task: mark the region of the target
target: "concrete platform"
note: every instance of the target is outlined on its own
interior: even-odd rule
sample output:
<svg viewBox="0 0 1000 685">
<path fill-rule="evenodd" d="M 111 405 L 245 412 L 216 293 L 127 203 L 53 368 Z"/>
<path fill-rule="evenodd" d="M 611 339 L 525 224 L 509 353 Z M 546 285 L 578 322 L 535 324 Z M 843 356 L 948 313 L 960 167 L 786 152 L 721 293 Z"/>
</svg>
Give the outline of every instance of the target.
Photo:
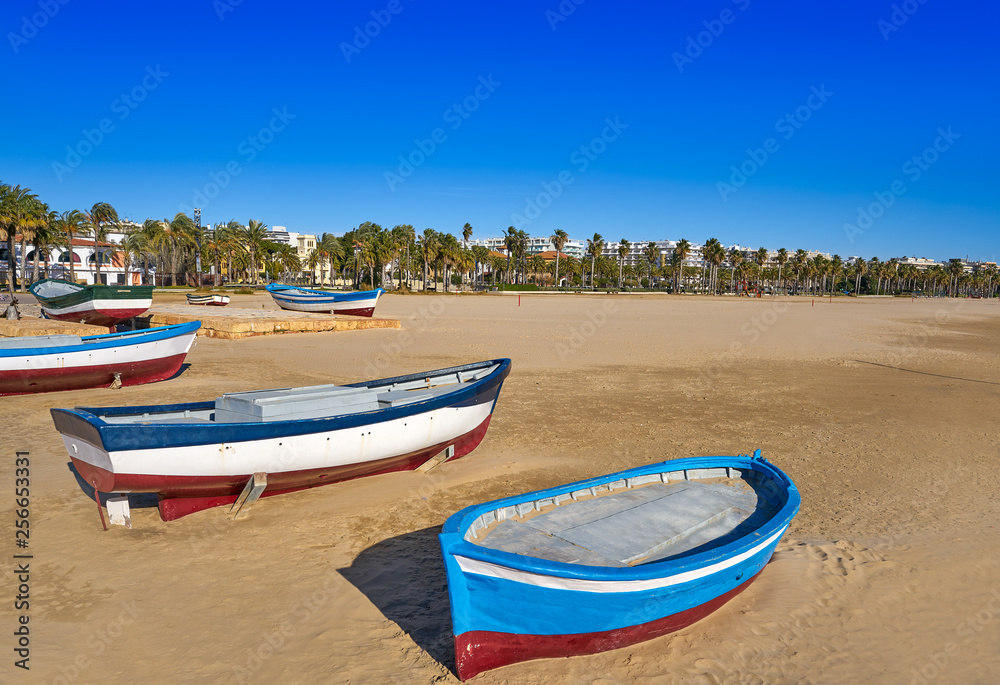
<svg viewBox="0 0 1000 685">
<path fill-rule="evenodd" d="M 266 310 L 235 307 L 231 305 L 226 307 L 195 306 L 184 304 L 154 304 L 148 312 L 136 319 L 150 326 L 158 326 L 181 323 L 198 320 L 202 322 L 202 328 L 198 331 L 200 336 L 228 339 L 235 339 L 253 336 L 286 333 L 361 330 L 380 328 L 402 328 L 398 319 L 376 318 Z"/>
</svg>

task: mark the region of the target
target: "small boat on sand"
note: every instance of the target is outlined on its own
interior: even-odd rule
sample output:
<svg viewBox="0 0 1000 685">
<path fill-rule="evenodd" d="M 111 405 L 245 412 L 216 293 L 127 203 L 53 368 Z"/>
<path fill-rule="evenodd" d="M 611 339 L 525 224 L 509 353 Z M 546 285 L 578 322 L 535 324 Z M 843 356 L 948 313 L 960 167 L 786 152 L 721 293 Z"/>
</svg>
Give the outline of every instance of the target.
<svg viewBox="0 0 1000 685">
<path fill-rule="evenodd" d="M 227 295 L 217 294 L 204 294 L 188 293 L 186 296 L 188 305 L 217 306 L 225 306 L 229 304 L 231 298 Z"/>
<path fill-rule="evenodd" d="M 325 313 L 372 317 L 379 297 L 385 292 L 381 287 L 374 290 L 342 293 L 322 291 L 277 284 L 270 284 L 265 287 L 277 305 L 283 309 L 302 312 Z"/>
<path fill-rule="evenodd" d="M 0 395 L 23 394 L 86 388 L 138 385 L 167 379 L 176 374 L 195 339 L 200 322 L 195 322 L 120 333 L 90 336 L 59 335 L 0 338 Z"/>
<path fill-rule="evenodd" d="M 351 385 L 330 385 L 231 393 L 206 402 L 134 407 L 51 409 L 53 420 L 80 475 L 98 491 L 108 493 L 158 493 L 160 517 L 168 521 L 211 507 L 233 504 L 250 480 L 267 482 L 260 496 L 264 497 L 380 473 L 420 468 L 426 470 L 448 459 L 459 458 L 474 450 L 485 436 L 502 384 L 510 369 L 510 359 L 500 359 Z"/>
<path fill-rule="evenodd" d="M 29 290 L 37 299 L 43 311 L 48 318 L 110 327 L 147 311 L 152 303 L 153 286 L 95 285 L 85 286 L 58 279 L 44 279 L 31 284 Z"/>
<path fill-rule="evenodd" d="M 439 537 L 447 574 L 458 676 L 464 680 L 490 669 L 532 659 L 590 654 L 627 646 L 684 628 L 719 608 L 758 577 L 799 507 L 800 493 L 785 474 L 761 457 L 759 449 L 753 456 L 708 457 L 677 459 L 469 507 L 448 518 Z"/>
</svg>

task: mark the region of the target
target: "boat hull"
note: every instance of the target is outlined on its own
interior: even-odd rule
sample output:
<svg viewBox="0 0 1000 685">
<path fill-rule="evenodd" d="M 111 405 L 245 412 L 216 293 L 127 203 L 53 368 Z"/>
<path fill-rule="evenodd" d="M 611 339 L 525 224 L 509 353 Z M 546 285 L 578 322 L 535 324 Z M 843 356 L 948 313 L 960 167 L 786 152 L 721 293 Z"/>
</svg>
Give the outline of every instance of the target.
<svg viewBox="0 0 1000 685">
<path fill-rule="evenodd" d="M 587 633 L 548 635 L 519 634 L 488 631 L 470 631 L 455 637 L 456 669 L 461 679 L 466 680 L 485 671 L 520 662 L 537 659 L 589 655 L 633 645 L 681 630 L 704 618 L 747 588 L 759 576 L 760 572 L 743 583 L 703 604 L 654 620 L 617 629 Z"/>
<path fill-rule="evenodd" d="M 104 425 L 83 410 L 52 409 L 53 420 L 80 475 L 100 492 L 154 492 L 161 497 L 160 512 L 163 520 L 171 520 L 210 507 L 231 504 L 254 473 L 267 472 L 268 484 L 263 496 L 285 493 L 365 476 L 416 468 L 448 447 L 454 447 L 453 460 L 474 451 L 484 437 L 510 362 L 505 362 L 494 374 L 456 393 L 456 397 L 410 404 L 402 407 L 321 419 L 234 424 Z M 204 410 L 211 402 L 175 406 L 171 409 Z"/>
<path fill-rule="evenodd" d="M 229 296 L 219 295 L 196 296 L 188 294 L 187 297 L 187 302 L 189 305 L 210 306 L 225 306 L 229 304 L 230 300 Z"/>
<path fill-rule="evenodd" d="M 385 292 L 381 289 L 350 293 L 327 293 L 305 289 L 269 286 L 268 290 L 275 302 L 280 308 L 292 311 L 315 313 L 326 313 L 369 317 L 373 316 L 378 299 Z"/>
<path fill-rule="evenodd" d="M 83 287 L 53 279 L 49 279 L 32 284 L 31 291 L 36 297 L 45 315 L 53 319 L 77 322 L 108 327 L 142 314 L 151 307 L 153 286 L 114 286 L 96 285 Z M 53 292 L 62 286 L 67 292 L 53 296 L 48 296 L 42 293 Z"/>
<path fill-rule="evenodd" d="M 454 636 L 457 674 L 463 681 L 489 669 L 533 659 L 591 654 L 630 645 L 684 628 L 719 608 L 751 583 L 770 559 L 799 504 L 797 489 L 779 470 L 760 459 L 729 457 L 676 460 L 469 508 L 449 518 L 440 537 L 448 581 Z M 716 547 L 634 566 L 611 567 L 557 562 L 483 547 L 470 541 L 469 532 L 479 526 L 484 515 L 496 520 L 515 515 L 512 508 L 524 502 L 544 501 L 549 508 L 556 499 L 586 488 L 614 482 L 613 488 L 630 488 L 629 481 L 658 471 L 681 470 L 686 481 L 690 469 L 753 470 L 770 478 L 787 493 L 784 503 L 766 523 L 731 542 Z"/>
<path fill-rule="evenodd" d="M 109 387 L 117 377 L 122 386 L 139 385 L 168 379 L 178 372 L 196 336 L 199 323 L 176 326 L 181 331 L 169 337 L 147 335 L 150 331 L 141 331 L 139 336 L 120 335 L 121 345 L 92 348 L 82 345 L 59 349 L 21 350 L 22 354 L 12 354 L 13 350 L 2 350 L 3 354 L 0 358 L 0 395 L 14 395 L 90 388 Z"/>
</svg>

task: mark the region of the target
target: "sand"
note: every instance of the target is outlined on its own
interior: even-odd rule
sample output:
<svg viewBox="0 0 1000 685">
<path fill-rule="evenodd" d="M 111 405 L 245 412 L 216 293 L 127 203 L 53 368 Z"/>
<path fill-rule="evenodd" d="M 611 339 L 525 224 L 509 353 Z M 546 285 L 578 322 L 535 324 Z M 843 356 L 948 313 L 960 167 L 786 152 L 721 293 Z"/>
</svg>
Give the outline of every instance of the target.
<svg viewBox="0 0 1000 685">
<path fill-rule="evenodd" d="M 5 581 L 0 611 L 1 682 L 454 683 L 450 618 L 436 533 L 449 514 L 473 503 L 671 458 L 750 452 L 756 448 L 790 475 L 802 492 L 802 509 L 756 583 L 713 615 L 676 634 L 601 655 L 521 663 L 484 674 L 473 682 L 488 684 L 613 683 L 994 683 L 1000 670 L 1000 502 L 997 488 L 1000 302 L 961 300 L 787 300 L 643 296 L 523 296 L 389 296 L 380 301 L 378 315 L 402 320 L 402 330 L 288 334 L 233 340 L 200 338 L 188 357 L 190 367 L 172 381 L 138 387 L 3 398 L 0 520 L 7 522 L 3 553 L 13 554 L 13 451 L 31 451 L 31 672 L 12 667 L 13 585 Z M 399 472 L 259 501 L 249 519 L 233 523 L 221 508 L 163 524 L 154 508 L 132 509 L 134 528 L 102 532 L 95 505 L 77 486 L 47 411 L 51 406 L 141 404 L 208 399 L 229 391 L 367 379 L 497 357 L 514 359 L 488 434 L 476 452 L 425 474 Z M 238 297 L 268 308 L 268 297 Z"/>
</svg>

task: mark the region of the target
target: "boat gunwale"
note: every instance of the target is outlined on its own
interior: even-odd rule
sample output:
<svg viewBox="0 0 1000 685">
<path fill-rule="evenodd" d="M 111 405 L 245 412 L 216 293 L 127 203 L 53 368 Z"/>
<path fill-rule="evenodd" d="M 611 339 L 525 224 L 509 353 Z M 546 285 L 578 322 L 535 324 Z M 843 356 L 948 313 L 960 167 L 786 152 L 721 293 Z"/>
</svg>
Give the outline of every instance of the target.
<svg viewBox="0 0 1000 685">
<path fill-rule="evenodd" d="M 521 494 L 467 507 L 449 517 L 443 526 L 439 538 L 443 553 L 453 557 L 464 557 L 502 567 L 544 576 L 601 581 L 650 580 L 676 575 L 710 566 L 750 550 L 776 533 L 783 534 L 802 503 L 800 495 L 792 480 L 780 469 L 761 457 L 758 450 L 754 456 L 709 456 L 674 459 L 541 490 Z M 676 558 L 668 558 L 627 567 L 591 566 L 556 561 L 488 548 L 466 541 L 464 535 L 478 517 L 486 512 L 521 503 L 555 496 L 628 478 L 665 472 L 720 467 L 747 469 L 761 473 L 771 478 L 787 492 L 787 499 L 774 515 L 759 527 L 731 542 L 705 551 Z"/>
<path fill-rule="evenodd" d="M 33 356 L 46 356 L 56 354 L 64 354 L 82 351 L 93 351 L 161 341 L 195 332 L 201 327 L 201 321 L 192 321 L 179 324 L 173 324 L 160 327 L 115 333 L 101 334 L 80 337 L 80 342 L 70 345 L 43 347 L 26 347 L 0 348 L 0 358 L 21 357 L 27 354 Z"/>
<path fill-rule="evenodd" d="M 360 412 L 323 417 L 256 422 L 159 423 L 155 424 L 127 423 L 108 423 L 101 416 L 119 416 L 211 410 L 215 409 L 215 400 L 169 405 L 56 408 L 50 410 L 59 431 L 88 441 L 108 452 L 141 449 L 211 445 L 220 443 L 219 433 L 238 429 L 244 439 L 224 439 L 225 443 L 251 442 L 355 428 L 418 415 L 459 404 L 496 389 L 496 397 L 492 400 L 495 407 L 500 387 L 509 373 L 511 361 L 508 357 L 396 377 L 346 384 L 340 387 L 376 387 L 464 371 L 495 366 L 496 370 L 482 378 L 461 385 L 451 392 L 395 407 L 386 407 Z M 87 425 L 79 431 L 67 432 L 71 425 L 81 423 Z M 167 435 L 172 433 L 195 437 L 167 440 Z M 137 437 L 136 427 L 144 428 Z"/>
</svg>

